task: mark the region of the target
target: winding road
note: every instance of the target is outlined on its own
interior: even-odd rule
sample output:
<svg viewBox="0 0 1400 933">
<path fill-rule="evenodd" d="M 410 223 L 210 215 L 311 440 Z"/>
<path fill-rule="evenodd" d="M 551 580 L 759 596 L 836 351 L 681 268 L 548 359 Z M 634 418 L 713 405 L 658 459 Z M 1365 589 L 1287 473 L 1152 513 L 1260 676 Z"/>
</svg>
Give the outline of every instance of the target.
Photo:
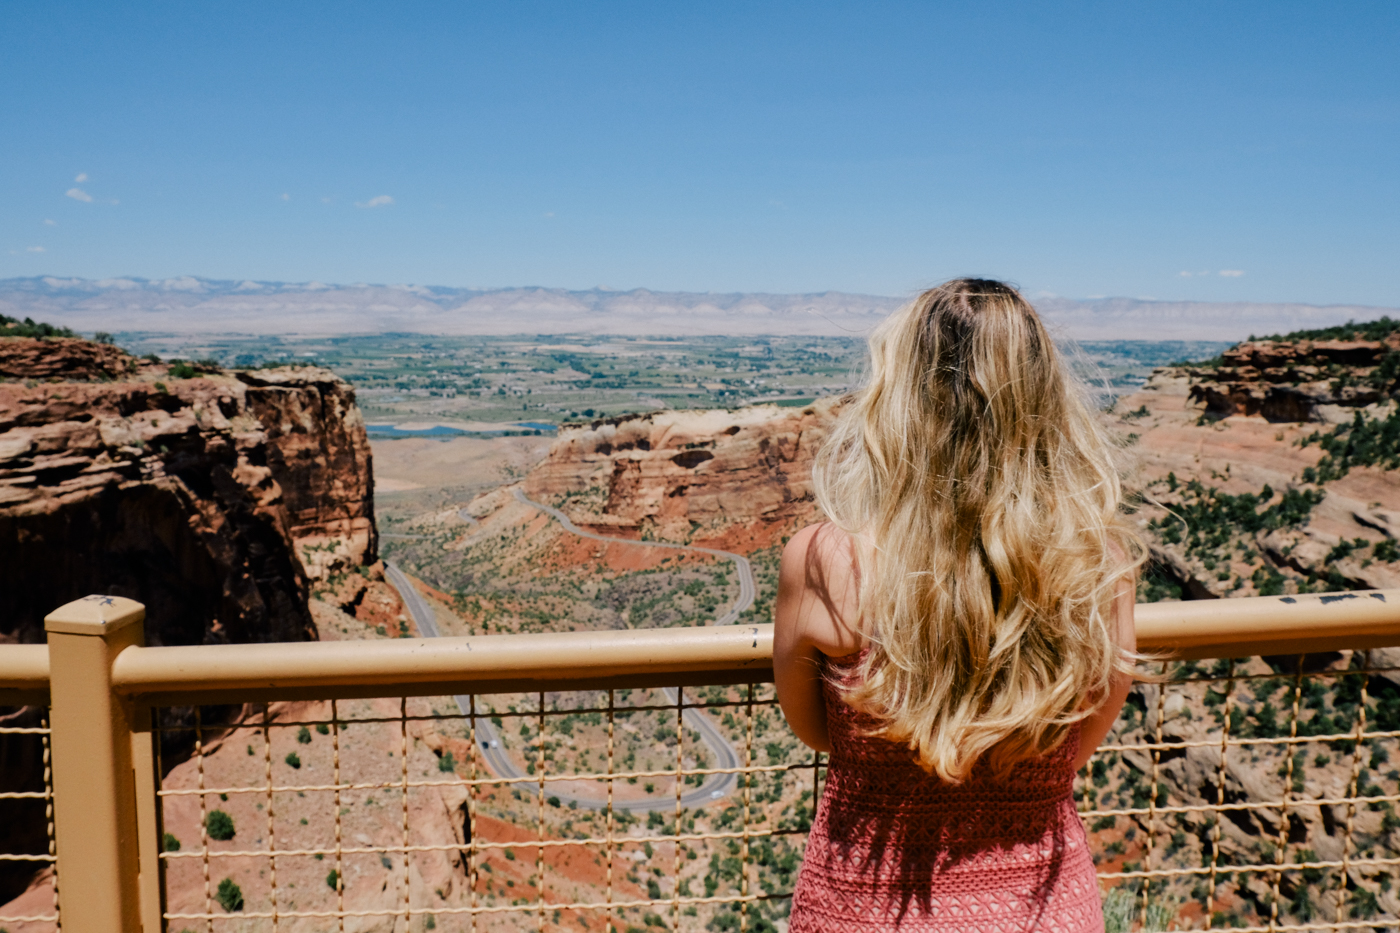
<svg viewBox="0 0 1400 933">
<path fill-rule="evenodd" d="M 739 582 L 739 595 L 728 612 L 714 620 L 714 625 L 732 624 L 754 603 L 756 587 L 750 563 L 743 555 L 717 549 L 607 536 L 579 528 L 563 511 L 527 498 L 520 487 L 512 490 L 517 500 L 558 520 L 565 530 L 578 536 L 605 542 L 704 553 L 734 561 Z M 481 753 L 491 770 L 500 777 L 514 779 L 512 785 L 537 789 L 540 782 L 521 771 L 509 757 L 489 719 L 482 718 L 477 720 L 477 734 Z M 391 563 L 386 562 L 386 577 L 399 593 L 423 637 L 440 637 L 433 610 L 404 573 Z M 685 723 L 698 733 L 715 758 L 714 768 L 732 769 L 740 766 L 739 755 L 708 715 L 697 709 L 687 708 L 683 714 Z M 711 774 L 697 789 L 682 794 L 680 804 L 686 807 L 703 805 L 730 794 L 737 785 L 736 774 Z M 614 800 L 612 809 L 636 812 L 671 811 L 676 807 L 675 797 L 632 800 Z M 602 810 L 608 805 L 606 799 L 556 792 L 561 802 L 576 802 L 578 806 Z M 459 695 L 454 698 L 463 714 L 467 716 L 471 707 L 469 695 Z M 662 688 L 670 703 L 680 703 L 680 694 L 676 688 Z M 463 510 L 459 514 L 474 525 L 477 521 Z"/>
</svg>

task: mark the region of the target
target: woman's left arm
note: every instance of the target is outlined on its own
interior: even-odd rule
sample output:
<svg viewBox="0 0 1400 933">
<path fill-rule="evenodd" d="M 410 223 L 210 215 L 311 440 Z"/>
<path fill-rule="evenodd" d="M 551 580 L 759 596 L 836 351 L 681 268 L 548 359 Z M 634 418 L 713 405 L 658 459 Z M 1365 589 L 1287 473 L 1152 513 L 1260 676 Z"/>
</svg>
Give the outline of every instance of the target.
<svg viewBox="0 0 1400 933">
<path fill-rule="evenodd" d="M 1080 744 L 1074 764 L 1076 772 L 1086 764 L 1110 730 L 1118 717 L 1133 683 L 1133 677 L 1129 672 L 1116 672 L 1111 680 L 1108 695 L 1095 712 L 1081 723 Z M 1130 578 L 1120 582 L 1114 603 L 1119 646 L 1129 651 L 1136 651 L 1136 640 L 1134 620 L 1135 596 L 1136 589 L 1134 580 Z"/>
</svg>

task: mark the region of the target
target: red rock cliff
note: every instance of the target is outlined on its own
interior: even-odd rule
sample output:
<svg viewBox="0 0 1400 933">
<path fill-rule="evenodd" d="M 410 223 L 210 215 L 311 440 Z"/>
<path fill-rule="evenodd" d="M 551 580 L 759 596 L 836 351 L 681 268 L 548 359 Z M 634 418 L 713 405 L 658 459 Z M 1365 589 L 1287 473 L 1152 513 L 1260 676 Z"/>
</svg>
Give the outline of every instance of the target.
<svg viewBox="0 0 1400 933">
<path fill-rule="evenodd" d="M 187 379 L 171 378 L 165 366 L 139 363 L 116 350 L 78 340 L 0 339 L 0 428 L 0 585 L 9 596 L 0 639 L 41 642 L 44 613 L 87 592 L 119 592 L 148 604 L 147 639 L 150 644 L 291 640 L 315 637 L 307 602 L 310 581 L 343 567 L 376 562 L 370 451 L 351 387 L 320 369 L 201 373 Z M 297 545 L 316 560 L 302 561 Z"/>
<path fill-rule="evenodd" d="M 545 460 L 524 480 L 527 494 L 542 501 L 571 496 L 562 506 L 576 522 L 614 533 L 645 532 L 667 540 L 706 540 L 738 536 L 730 545 L 744 550 L 744 539 L 759 547 L 776 535 L 815 520 L 816 511 L 811 482 L 812 462 L 825 437 L 839 401 L 827 398 L 800 410 L 762 406 L 736 411 L 666 411 L 599 421 L 563 431 Z"/>
</svg>

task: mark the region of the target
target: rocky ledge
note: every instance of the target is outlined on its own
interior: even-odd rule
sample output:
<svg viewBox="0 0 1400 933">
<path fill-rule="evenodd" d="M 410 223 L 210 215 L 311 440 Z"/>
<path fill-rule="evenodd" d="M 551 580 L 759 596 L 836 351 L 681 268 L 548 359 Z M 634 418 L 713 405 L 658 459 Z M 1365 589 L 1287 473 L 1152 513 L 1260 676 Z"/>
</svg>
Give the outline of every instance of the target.
<svg viewBox="0 0 1400 933">
<path fill-rule="evenodd" d="M 1192 399 L 1204 404 L 1207 416 L 1217 418 L 1233 415 L 1260 416 L 1271 422 L 1302 422 L 1326 417 L 1328 407 L 1358 408 L 1392 398 L 1400 387 L 1400 331 L 1379 340 L 1260 340 L 1243 342 L 1224 352 L 1217 363 L 1193 369 Z"/>
<path fill-rule="evenodd" d="M 612 534 L 652 536 L 673 541 L 732 539 L 744 551 L 816 519 L 811 480 L 811 466 L 841 401 L 825 398 L 801 409 L 762 405 L 739 410 L 663 411 L 591 422 L 564 429 L 544 460 L 523 482 L 528 495 L 542 501 L 559 501 L 576 522 Z"/>
<path fill-rule="evenodd" d="M 114 347 L 75 340 L 0 338 L 0 506 L 0 585 L 10 595 L 0 640 L 43 641 L 43 615 L 68 600 L 96 591 L 124 595 L 146 602 L 148 644 L 177 644 L 288 640 L 315 637 L 307 604 L 311 585 L 377 561 L 372 505 L 370 451 L 352 388 L 329 371 L 311 368 L 232 372 L 206 371 L 136 360 Z"/>
</svg>

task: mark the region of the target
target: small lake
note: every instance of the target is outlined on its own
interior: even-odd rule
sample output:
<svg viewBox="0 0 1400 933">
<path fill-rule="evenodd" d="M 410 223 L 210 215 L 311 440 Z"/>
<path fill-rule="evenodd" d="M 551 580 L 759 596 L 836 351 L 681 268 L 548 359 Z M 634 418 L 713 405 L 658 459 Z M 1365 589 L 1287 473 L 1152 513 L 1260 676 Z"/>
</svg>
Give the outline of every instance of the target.
<svg viewBox="0 0 1400 933">
<path fill-rule="evenodd" d="M 423 437 L 441 437 L 494 435 L 504 433 L 519 433 L 523 431 L 553 432 L 557 427 L 552 424 L 537 422 L 501 424 L 496 430 L 468 430 L 442 425 L 435 425 L 429 428 L 406 430 L 391 424 L 366 424 L 367 434 L 372 438 L 381 439 Z"/>
</svg>

